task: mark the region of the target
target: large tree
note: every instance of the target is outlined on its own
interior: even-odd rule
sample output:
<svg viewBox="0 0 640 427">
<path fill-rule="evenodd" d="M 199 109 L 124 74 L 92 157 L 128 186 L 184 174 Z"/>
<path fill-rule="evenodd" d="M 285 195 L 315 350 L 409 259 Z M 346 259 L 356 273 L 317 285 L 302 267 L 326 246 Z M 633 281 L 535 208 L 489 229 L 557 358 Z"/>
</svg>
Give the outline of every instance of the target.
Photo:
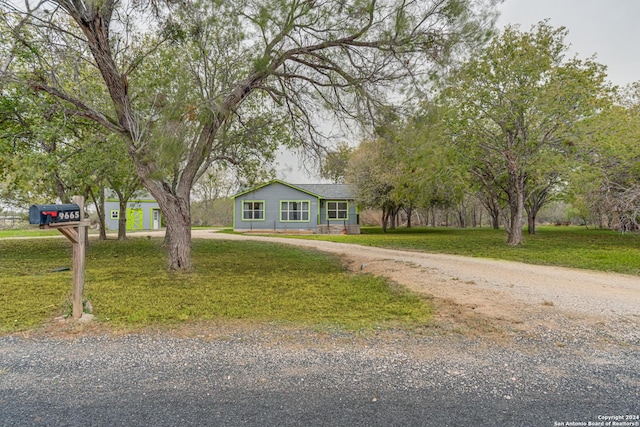
<svg viewBox="0 0 640 427">
<path fill-rule="evenodd" d="M 482 183 L 494 206 L 502 207 L 501 200 L 507 200 L 501 212 L 508 235 L 507 243 L 514 246 L 523 243 L 523 216 L 528 187 L 534 185 L 532 177 L 538 173 L 537 166 L 545 162 L 558 159 L 557 153 L 565 152 L 577 129 L 576 124 L 597 113 L 602 100 L 606 98 L 608 87 L 605 81 L 604 67 L 591 60 L 567 59 L 565 55 L 568 47 L 564 42 L 567 31 L 563 28 L 554 29 L 542 21 L 529 32 L 522 32 L 516 27 L 508 27 L 484 49 L 463 65 L 450 82 L 443 99 L 451 107 L 452 117 L 449 123 L 454 142 L 477 180 Z M 536 194 L 531 187 L 528 194 Z"/>
<path fill-rule="evenodd" d="M 621 90 L 615 103 L 608 108 L 602 110 L 599 115 L 581 123 L 586 136 L 579 141 L 577 145 L 580 156 L 580 162 L 574 170 L 569 183 L 571 202 L 581 217 L 593 219 L 602 226 L 628 231 L 640 229 L 640 146 L 637 142 L 640 138 L 640 82 Z"/>
<path fill-rule="evenodd" d="M 376 128 L 376 138 L 362 142 L 352 153 L 345 173 L 346 181 L 355 187 L 358 200 L 362 205 L 370 208 L 381 209 L 383 232 L 388 224 L 394 229 L 397 215 L 401 208 L 405 210 L 408 220 L 406 225 L 410 228 L 412 212 L 417 208 L 448 207 L 462 197 L 461 181 L 450 156 L 449 148 L 442 143 L 444 136 L 440 111 L 434 105 L 426 104 L 408 119 L 402 119 L 389 111 Z"/>
<path fill-rule="evenodd" d="M 119 136 L 107 133 L 93 122 L 66 115 L 58 100 L 44 93 L 36 93 L 8 84 L 0 102 L 0 150 L 2 154 L 0 168 L 0 179 L 6 182 L 2 192 L 2 197 L 22 206 L 42 202 L 50 203 L 56 200 L 69 204 L 73 195 L 79 194 L 87 198 L 92 197 L 100 224 L 100 238 L 106 238 L 102 193 L 106 186 L 116 192 L 125 205 L 131 194 L 142 188 L 131 161 L 124 150 L 122 140 Z M 119 238 L 125 238 L 124 223 L 119 233 Z M 112 139 L 108 144 L 105 139 Z"/>
<path fill-rule="evenodd" d="M 329 150 L 323 154 L 320 165 L 319 174 L 321 178 L 329 180 L 334 183 L 344 183 L 346 171 L 348 167 L 349 159 L 355 148 L 349 146 L 347 143 L 343 142 L 337 145 L 334 149 Z"/>
<path fill-rule="evenodd" d="M 441 209 L 447 210 L 464 202 L 464 195 L 468 180 L 468 173 L 458 159 L 456 149 L 447 143 L 447 135 L 444 124 L 442 109 L 432 102 L 424 102 L 402 129 L 399 138 L 401 142 L 400 149 L 401 156 L 407 164 L 408 173 L 404 177 L 404 181 L 400 187 L 404 198 L 410 200 L 413 207 L 430 209 L 433 223 L 435 226 L 435 211 Z M 460 220 L 461 227 L 465 222 Z"/>
<path fill-rule="evenodd" d="M 380 209 L 382 213 L 381 223 L 383 232 L 386 232 L 390 217 L 394 218 L 401 206 L 395 196 L 395 191 L 398 179 L 402 169 L 399 163 L 394 161 L 385 151 L 390 148 L 390 144 L 382 138 L 378 138 L 362 142 L 356 150 L 351 154 L 345 174 L 345 181 L 355 189 L 356 199 L 359 205 L 366 208 Z M 391 221 L 392 227 L 395 222 Z"/>
<path fill-rule="evenodd" d="M 30 10 L 18 9 L 10 1 L 2 0 L 3 10 L 13 30 L 11 35 L 29 48 L 30 55 L 23 60 L 31 69 L 20 77 L 29 81 L 31 87 L 65 100 L 67 111 L 93 120 L 125 138 L 128 152 L 144 185 L 158 201 L 167 224 L 169 267 L 178 271 L 190 269 L 190 193 L 193 185 L 212 163 L 219 161 L 239 164 L 271 154 L 285 133 L 296 143 L 320 143 L 317 119 L 327 110 L 339 116 L 353 118 L 375 110 L 391 94 L 391 86 L 445 58 L 456 43 L 486 34 L 485 15 L 477 7 L 479 2 L 467 0 L 306 1 L 272 0 L 149 2 L 106 0 L 54 0 L 41 2 Z M 57 72 L 56 64 L 64 60 L 92 64 L 104 83 L 100 91 L 67 84 L 67 76 Z M 100 93 L 106 93 L 111 105 L 105 109 L 95 98 Z M 22 24 L 28 15 L 28 25 Z"/>
</svg>

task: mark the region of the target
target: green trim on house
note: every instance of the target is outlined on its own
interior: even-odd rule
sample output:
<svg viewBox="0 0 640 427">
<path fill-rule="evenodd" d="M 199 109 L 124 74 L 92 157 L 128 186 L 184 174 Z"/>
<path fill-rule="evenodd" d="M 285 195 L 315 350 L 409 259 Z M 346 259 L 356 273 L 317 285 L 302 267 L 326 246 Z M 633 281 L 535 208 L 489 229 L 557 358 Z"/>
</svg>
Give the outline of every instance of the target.
<svg viewBox="0 0 640 427">
<path fill-rule="evenodd" d="M 143 219 L 144 221 L 144 210 L 141 208 L 128 208 L 126 214 L 126 230 L 140 230 L 144 228 Z"/>
<path fill-rule="evenodd" d="M 263 184 L 244 191 L 233 196 L 232 195 L 232 200 L 233 199 L 258 190 L 269 185 L 277 183 L 296 190 L 317 198 L 323 198 L 319 195 L 280 180 L 276 179 Z"/>
<path fill-rule="evenodd" d="M 127 203 L 157 203 L 157 200 L 153 199 L 129 199 Z M 112 202 L 119 203 L 119 199 L 117 198 L 105 198 L 105 202 Z"/>
<path fill-rule="evenodd" d="M 233 200 L 232 207 L 232 213 L 233 217 L 232 225 L 233 229 L 236 229 L 236 205 L 235 200 L 231 199 Z"/>
<path fill-rule="evenodd" d="M 311 200 L 279 200 L 279 221 L 283 223 L 287 222 L 288 223 L 296 222 L 299 223 L 307 223 L 311 221 L 310 217 L 311 207 Z M 287 214 L 287 219 L 283 219 L 283 211 L 282 207 L 284 203 L 288 203 L 288 208 L 290 203 L 300 203 L 304 208 L 304 203 L 306 203 L 306 209 L 292 210 L 289 208 L 286 210 Z M 296 213 L 299 212 L 301 217 L 303 217 L 305 212 L 307 217 L 306 219 L 294 220 L 288 219 L 291 213 Z"/>
<path fill-rule="evenodd" d="M 266 221 L 266 200 L 242 200 L 241 205 L 242 203 L 242 210 L 240 218 L 242 222 L 247 222 Z M 250 218 L 252 219 L 245 219 L 245 212 L 256 212 L 256 209 L 248 210 L 248 211 L 244 209 L 245 203 L 262 203 L 262 210 L 261 208 L 262 215 L 261 219 Z M 234 204 L 234 210 L 235 208 L 235 202 Z M 235 212 L 234 217 L 235 219 Z"/>
<path fill-rule="evenodd" d="M 325 206 L 325 212 L 326 220 L 330 222 L 342 222 L 350 220 L 350 205 L 348 200 L 326 200 L 324 204 Z M 329 205 L 331 203 L 336 203 L 336 214 L 341 211 L 346 211 L 346 217 L 340 218 L 329 218 L 329 210 L 330 212 Z M 337 203 L 346 203 L 346 209 L 338 209 Z"/>
<path fill-rule="evenodd" d="M 109 218 L 113 220 L 118 220 L 119 218 L 119 210 L 110 210 L 110 214 Z"/>
</svg>

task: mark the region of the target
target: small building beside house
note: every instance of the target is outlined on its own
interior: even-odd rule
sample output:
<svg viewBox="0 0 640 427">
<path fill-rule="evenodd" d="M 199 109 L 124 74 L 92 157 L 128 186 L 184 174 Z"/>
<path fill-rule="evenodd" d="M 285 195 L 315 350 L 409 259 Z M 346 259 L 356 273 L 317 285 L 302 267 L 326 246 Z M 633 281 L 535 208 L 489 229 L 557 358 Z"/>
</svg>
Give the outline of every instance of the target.
<svg viewBox="0 0 640 427">
<path fill-rule="evenodd" d="M 347 184 L 290 184 L 277 179 L 268 183 L 240 192 L 232 197 L 234 202 L 233 227 L 235 231 L 246 232 L 252 231 L 275 232 L 302 232 L 322 234 L 360 234 L 359 216 L 353 192 Z"/>
<path fill-rule="evenodd" d="M 161 228 L 161 212 L 157 201 L 148 194 L 144 194 L 141 196 L 132 198 L 128 201 L 126 209 L 126 227 L 127 231 L 143 230 L 157 230 Z M 105 199 L 104 207 L 106 228 L 110 231 L 117 231 L 119 227 L 119 199 L 115 193 L 110 192 Z"/>
</svg>

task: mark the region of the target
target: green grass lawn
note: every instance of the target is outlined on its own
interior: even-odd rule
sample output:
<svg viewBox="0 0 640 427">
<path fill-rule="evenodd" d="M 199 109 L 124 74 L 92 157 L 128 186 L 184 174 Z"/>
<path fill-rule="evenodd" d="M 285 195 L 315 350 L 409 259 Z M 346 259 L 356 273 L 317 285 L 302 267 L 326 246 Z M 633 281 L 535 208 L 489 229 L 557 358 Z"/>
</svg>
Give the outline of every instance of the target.
<svg viewBox="0 0 640 427">
<path fill-rule="evenodd" d="M 32 237 L 55 236 L 60 236 L 60 231 L 51 229 L 47 230 L 41 230 L 37 227 L 33 227 L 28 229 L 14 229 L 0 230 L 0 239 L 4 238 L 27 237 Z"/>
<path fill-rule="evenodd" d="M 92 242 L 87 252 L 84 296 L 91 300 L 95 314 L 100 322 L 119 328 L 135 328 L 153 325 L 212 320 L 241 319 L 253 322 L 278 322 L 315 327 L 342 328 L 352 330 L 392 327 L 415 328 L 428 324 L 431 316 L 430 302 L 408 293 L 380 278 L 346 272 L 336 258 L 326 254 L 270 243 L 197 240 L 193 241 L 193 263 L 196 271 L 191 274 L 174 274 L 166 272 L 166 260 L 161 239 L 133 238 L 127 241 Z M 10 332 L 34 328 L 69 309 L 68 302 L 71 286 L 71 271 L 54 271 L 71 265 L 71 244 L 65 239 L 39 239 L 17 240 L 0 240 L 0 332 Z"/>
<path fill-rule="evenodd" d="M 87 255 L 85 296 L 91 300 L 99 321 L 115 327 L 133 328 L 159 324 L 209 320 L 242 319 L 257 322 L 283 322 L 316 326 L 320 325 L 351 329 L 366 329 L 389 326 L 414 328 L 429 322 L 431 308 L 428 301 L 402 291 L 382 279 L 345 272 L 336 259 L 329 255 L 263 242 L 245 242 L 193 240 L 193 257 L 196 273 L 177 275 L 166 272 L 166 260 L 161 239 L 132 238 L 128 241 L 91 242 Z M 320 239 L 382 247 L 510 260 L 640 275 L 640 235 L 572 227 L 539 227 L 537 236 L 525 236 L 526 242 L 522 247 L 508 247 L 504 230 L 435 228 L 399 229 L 383 234 L 379 228 L 364 228 L 362 235 L 336 236 L 304 235 L 297 238 Z M 70 309 L 67 303 L 71 288 L 71 271 L 53 271 L 71 265 L 71 244 L 65 239 L 0 239 L 0 332 L 8 332 L 33 328 Z M 56 231 L 31 230 L 27 235 L 60 234 Z M 25 236 L 23 232 L 0 233 L 0 237 Z"/>
<path fill-rule="evenodd" d="M 640 275 L 640 235 L 631 233 L 624 234 L 607 230 L 587 229 L 583 227 L 548 227 L 539 227 L 536 235 L 525 235 L 525 244 L 519 247 L 511 247 L 505 244 L 506 236 L 505 230 L 495 230 L 487 228 L 469 228 L 465 229 L 443 228 L 429 228 L 425 227 L 409 229 L 404 228 L 382 233 L 380 228 L 363 228 L 361 235 L 315 235 L 293 236 L 299 238 L 326 240 L 390 248 L 518 261 L 534 264 L 561 266 Z"/>
</svg>

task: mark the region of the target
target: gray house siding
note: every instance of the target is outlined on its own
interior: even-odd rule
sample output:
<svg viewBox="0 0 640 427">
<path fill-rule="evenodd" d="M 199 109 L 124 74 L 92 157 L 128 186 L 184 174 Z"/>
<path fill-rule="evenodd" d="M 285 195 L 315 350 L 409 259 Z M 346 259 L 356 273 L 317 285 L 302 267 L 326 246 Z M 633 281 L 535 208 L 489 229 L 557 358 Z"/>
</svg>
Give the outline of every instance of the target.
<svg viewBox="0 0 640 427">
<path fill-rule="evenodd" d="M 319 206 L 318 197 L 277 182 L 237 196 L 234 203 L 234 229 L 241 230 L 253 230 L 257 229 L 264 230 L 284 231 L 288 230 L 295 231 L 314 231 L 318 224 Z M 255 219 L 245 218 L 244 209 L 244 202 L 255 202 L 264 203 L 264 219 Z M 292 212 L 284 214 L 292 218 L 283 221 L 281 204 L 283 201 L 295 203 L 308 203 L 308 209 L 299 209 L 301 214 L 307 212 L 303 219 Z"/>
<path fill-rule="evenodd" d="M 158 203 L 152 199 L 139 199 L 135 200 L 130 200 L 127 204 L 127 230 L 147 230 L 160 229 L 161 225 L 161 216 Z M 117 231 L 119 226 L 118 220 L 119 216 L 119 202 L 117 198 L 107 198 L 104 203 L 105 221 L 106 229 L 112 231 Z"/>
<path fill-rule="evenodd" d="M 340 232 L 347 227 L 350 232 L 359 233 L 358 220 L 358 215 L 355 201 L 346 196 L 344 190 L 341 186 L 317 185 L 292 185 L 277 180 L 268 184 L 237 194 L 234 198 L 234 230 L 241 231 L 248 231 L 259 230 L 279 232 L 295 231 L 320 233 L 331 232 Z M 323 192 L 333 197 L 329 198 L 323 197 Z M 332 213 L 327 214 L 329 207 Z"/>
<path fill-rule="evenodd" d="M 321 200 L 321 212 L 319 224 L 332 224 L 330 225 L 339 224 L 337 225 L 346 224 L 357 224 L 357 215 L 358 215 L 356 203 L 352 200 L 338 199 Z M 347 203 L 347 217 L 345 218 L 340 217 L 341 209 L 337 210 L 338 214 L 332 218 L 328 218 L 327 212 L 328 208 L 331 204 L 339 204 L 342 203 Z M 340 209 L 340 206 L 336 207 Z"/>
</svg>

